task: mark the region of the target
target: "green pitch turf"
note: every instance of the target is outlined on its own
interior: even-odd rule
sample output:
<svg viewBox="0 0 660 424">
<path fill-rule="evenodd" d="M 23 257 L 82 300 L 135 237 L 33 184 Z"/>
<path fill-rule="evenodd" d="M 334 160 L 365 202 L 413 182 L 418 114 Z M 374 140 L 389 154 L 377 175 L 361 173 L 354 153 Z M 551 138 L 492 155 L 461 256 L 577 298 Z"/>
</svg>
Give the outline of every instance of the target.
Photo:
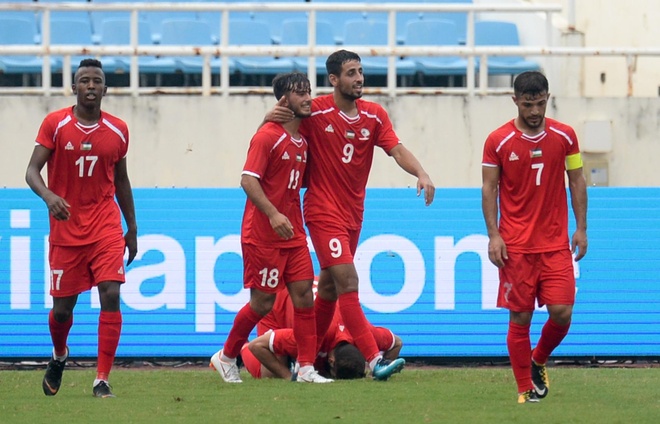
<svg viewBox="0 0 660 424">
<path fill-rule="evenodd" d="M 517 405 L 515 384 L 509 368 L 466 367 L 462 368 L 408 368 L 385 383 L 369 380 L 337 382 L 323 385 L 302 384 L 279 380 L 254 380 L 243 371 L 243 384 L 226 385 L 214 371 L 201 368 L 115 369 L 111 375 L 111 383 L 117 398 L 99 399 L 91 397 L 94 370 L 69 369 L 65 372 L 61 389 L 56 397 L 45 397 L 41 388 L 43 370 L 19 371 L 0 371 L 0 423 L 221 423 L 225 424 L 264 423 L 372 423 L 376 424 L 395 423 L 411 424 L 420 423 L 562 423 L 660 423 L 660 368 L 578 368 L 550 367 L 551 393 L 538 404 Z"/>
</svg>

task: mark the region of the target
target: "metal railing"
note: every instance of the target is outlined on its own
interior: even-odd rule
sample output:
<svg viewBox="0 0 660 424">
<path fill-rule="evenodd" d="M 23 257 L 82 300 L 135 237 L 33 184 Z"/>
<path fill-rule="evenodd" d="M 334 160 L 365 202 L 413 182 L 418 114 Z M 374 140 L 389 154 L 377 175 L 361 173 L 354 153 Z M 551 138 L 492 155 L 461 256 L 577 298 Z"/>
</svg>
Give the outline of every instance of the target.
<svg viewBox="0 0 660 424">
<path fill-rule="evenodd" d="M 315 38 L 316 13 L 320 11 L 363 11 L 388 13 L 388 42 L 386 46 L 350 46 L 350 49 L 362 56 L 385 56 L 389 58 L 386 88 L 369 88 L 370 93 L 386 93 L 392 96 L 404 92 L 452 92 L 473 95 L 494 92 L 488 85 L 487 56 L 623 56 L 628 58 L 629 75 L 638 56 L 660 56 L 660 49 L 555 47 L 551 46 L 553 28 L 551 15 L 562 10 L 559 5 L 521 5 L 397 3 L 274 3 L 0 3 L 0 10 L 41 12 L 41 45 L 0 45 L 0 55 L 34 55 L 44 57 L 40 87 L 0 87 L 0 93 L 71 94 L 71 55 L 110 56 L 131 56 L 129 87 L 113 87 L 113 92 L 128 94 L 177 92 L 228 95 L 232 93 L 270 92 L 270 87 L 229 86 L 229 57 L 244 56 L 293 56 L 308 57 L 308 74 L 314 91 L 323 91 L 324 87 L 317 87 L 315 60 L 317 56 L 326 56 L 337 50 L 341 46 L 317 46 Z M 192 46 L 138 45 L 138 13 L 142 11 L 172 11 L 221 12 L 219 45 Z M 50 45 L 50 12 L 55 11 L 131 11 L 130 45 Z M 266 12 L 283 11 L 303 11 L 308 13 L 308 44 L 303 46 L 264 45 L 260 46 L 229 45 L 229 13 L 236 11 Z M 474 38 L 475 14 L 484 12 L 508 13 L 512 12 L 545 13 L 545 45 L 537 47 L 509 47 L 475 46 Z M 468 15 L 465 46 L 405 46 L 396 44 L 396 16 L 397 12 L 464 12 Z M 397 87 L 395 59 L 404 56 L 465 56 L 468 62 L 465 87 L 414 87 Z M 139 87 L 139 56 L 199 56 L 203 58 L 201 87 Z M 63 55 L 62 81 L 64 87 L 51 87 L 50 55 Z M 221 59 L 219 86 L 212 86 L 210 60 L 213 56 Z M 474 64 L 479 57 L 478 87 Z"/>
</svg>

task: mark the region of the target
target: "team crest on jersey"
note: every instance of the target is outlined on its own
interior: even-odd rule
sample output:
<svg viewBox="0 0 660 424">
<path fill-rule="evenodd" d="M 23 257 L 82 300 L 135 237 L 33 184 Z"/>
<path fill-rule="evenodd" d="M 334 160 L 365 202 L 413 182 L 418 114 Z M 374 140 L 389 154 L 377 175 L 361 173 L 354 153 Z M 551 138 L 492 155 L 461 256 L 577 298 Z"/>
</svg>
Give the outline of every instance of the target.
<svg viewBox="0 0 660 424">
<path fill-rule="evenodd" d="M 290 156 L 289 156 L 288 152 L 285 151 L 281 158 L 283 160 L 290 160 Z"/>
<path fill-rule="evenodd" d="M 296 162 L 302 162 L 302 155 L 298 154 L 296 154 Z"/>
<path fill-rule="evenodd" d="M 510 156 L 509 157 L 509 161 L 515 161 L 519 160 L 519 158 L 516 154 L 515 152 L 511 152 Z"/>
<path fill-rule="evenodd" d="M 368 129 L 364 128 L 363 127 L 360 131 L 362 137 L 359 138 L 359 140 L 368 140 L 370 135 L 370 131 Z"/>
<path fill-rule="evenodd" d="M 354 139 L 355 137 L 355 132 L 351 131 L 352 130 L 347 130 L 345 134 L 345 137 L 349 139 Z"/>
<path fill-rule="evenodd" d="M 70 140 L 66 145 L 65 148 L 65 150 L 74 150 L 74 147 Z"/>
<path fill-rule="evenodd" d="M 325 129 L 325 132 L 332 133 L 334 133 L 334 129 L 330 123 Z"/>
<path fill-rule="evenodd" d="M 542 151 L 541 149 L 537 149 L 535 150 L 531 150 L 530 153 L 531 158 L 538 158 L 542 157 Z"/>
<path fill-rule="evenodd" d="M 80 149 L 83 151 L 89 151 L 92 149 L 92 145 L 90 141 L 82 141 Z"/>
</svg>

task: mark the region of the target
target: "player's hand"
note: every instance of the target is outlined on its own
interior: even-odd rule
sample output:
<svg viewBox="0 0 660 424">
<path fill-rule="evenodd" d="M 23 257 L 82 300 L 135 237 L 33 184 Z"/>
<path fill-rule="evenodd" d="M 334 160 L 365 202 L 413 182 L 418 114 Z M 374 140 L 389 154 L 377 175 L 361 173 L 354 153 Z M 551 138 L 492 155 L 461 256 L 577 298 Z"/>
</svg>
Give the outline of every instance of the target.
<svg viewBox="0 0 660 424">
<path fill-rule="evenodd" d="M 51 192 L 44 196 L 44 200 L 47 205 L 50 214 L 57 220 L 64 221 L 69 219 L 70 215 L 70 204 L 64 199 Z"/>
<path fill-rule="evenodd" d="M 435 191 L 435 187 L 428 175 L 424 175 L 418 179 L 417 184 L 417 196 L 419 197 L 422 191 L 424 192 L 425 204 L 427 207 L 433 202 L 434 198 Z"/>
<path fill-rule="evenodd" d="M 490 237 L 489 242 L 488 249 L 489 259 L 493 264 L 499 268 L 503 268 L 508 257 L 506 246 L 501 236 L 497 235 Z"/>
<path fill-rule="evenodd" d="M 588 243 L 587 238 L 586 231 L 582 230 L 576 230 L 572 237 L 571 248 L 572 253 L 575 255 L 575 261 L 579 261 L 581 259 L 586 255 L 587 251 Z"/>
<path fill-rule="evenodd" d="M 128 248 L 128 253 L 127 266 L 130 265 L 136 256 L 138 250 L 137 247 L 137 232 L 129 230 L 124 236 L 125 245 L 127 250 Z"/>
<path fill-rule="evenodd" d="M 294 234 L 294 230 L 293 226 L 289 220 L 286 216 L 278 212 L 277 214 L 270 218 L 270 223 L 273 229 L 282 239 L 287 240 L 291 239 Z"/>
<path fill-rule="evenodd" d="M 285 106 L 286 100 L 284 96 L 282 96 L 277 103 L 273 109 L 266 114 L 264 121 L 268 122 L 285 123 L 294 120 L 295 116 L 292 110 Z"/>
</svg>

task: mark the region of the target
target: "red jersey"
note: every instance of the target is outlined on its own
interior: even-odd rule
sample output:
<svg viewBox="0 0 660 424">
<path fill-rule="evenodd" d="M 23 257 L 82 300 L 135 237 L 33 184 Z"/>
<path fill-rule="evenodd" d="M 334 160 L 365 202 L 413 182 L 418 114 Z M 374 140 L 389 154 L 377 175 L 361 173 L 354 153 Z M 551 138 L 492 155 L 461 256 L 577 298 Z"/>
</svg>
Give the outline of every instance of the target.
<svg viewBox="0 0 660 424">
<path fill-rule="evenodd" d="M 96 124 L 89 126 L 80 124 L 73 113 L 73 107 L 68 107 L 48 114 L 42 123 L 35 142 L 53 151 L 47 163 L 48 186 L 50 190 L 70 203 L 70 218 L 65 221 L 59 221 L 50 216 L 50 243 L 56 245 L 75 246 L 89 244 L 116 234 L 123 235 L 120 211 L 115 199 L 114 173 L 116 164 L 127 155 L 129 140 L 128 128 L 124 121 L 105 112 L 101 112 L 101 118 Z"/>
<path fill-rule="evenodd" d="M 379 146 L 387 153 L 400 142 L 393 129 L 388 114 L 380 105 L 360 99 L 356 100 L 358 112 L 357 117 L 349 117 L 338 109 L 334 102 L 332 94 L 314 98 L 312 105 L 312 116 L 303 120 L 299 130 L 310 140 L 310 159 L 312 163 L 306 176 L 307 188 L 304 198 L 305 221 L 328 220 L 345 223 L 349 229 L 360 229 L 363 217 L 365 190 L 373 159 L 374 147 Z"/>
<path fill-rule="evenodd" d="M 307 163 L 307 141 L 303 138 L 295 139 L 279 124 L 270 122 L 263 125 L 256 133 L 251 140 L 242 174 L 257 177 L 266 196 L 279 212 L 286 216 L 294 227 L 294 237 L 288 240 L 281 239 L 271 226 L 268 217 L 257 208 L 251 200 L 247 199 L 242 223 L 241 236 L 241 242 L 251 244 L 267 244 L 271 246 L 283 248 L 306 245 L 306 234 L 303 226 L 299 192 Z"/>
<path fill-rule="evenodd" d="M 258 336 L 264 333 L 268 330 L 273 330 L 285 328 L 293 328 L 293 305 L 288 290 L 280 290 L 277 294 L 271 311 L 260 320 L 258 326 Z"/>
<path fill-rule="evenodd" d="M 483 156 L 483 166 L 500 167 L 499 194 L 499 230 L 508 251 L 522 253 L 536 253 L 554 251 L 568 248 L 568 210 L 565 179 L 566 161 L 567 156 L 579 153 L 579 146 L 574 130 L 570 127 L 555 120 L 546 118 L 544 131 L 533 137 L 527 136 L 519 131 L 512 120 L 491 133 L 485 142 Z"/>
</svg>

